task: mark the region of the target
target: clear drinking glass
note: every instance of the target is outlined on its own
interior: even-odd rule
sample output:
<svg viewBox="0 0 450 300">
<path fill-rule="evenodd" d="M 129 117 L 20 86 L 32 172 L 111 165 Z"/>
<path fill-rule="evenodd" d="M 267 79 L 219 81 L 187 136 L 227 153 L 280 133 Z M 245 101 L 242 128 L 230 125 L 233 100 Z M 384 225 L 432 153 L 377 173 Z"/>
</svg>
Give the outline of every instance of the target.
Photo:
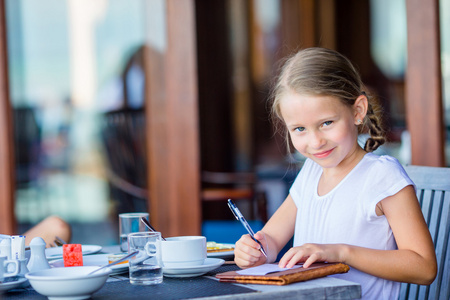
<svg viewBox="0 0 450 300">
<path fill-rule="evenodd" d="M 129 260 L 129 273 L 130 283 L 136 285 L 149 285 L 162 283 L 163 279 L 163 274 L 161 248 L 161 232 L 141 232 L 137 233 L 132 233 L 128 235 L 128 249 L 129 253 L 136 251 L 140 252 Z"/>
<path fill-rule="evenodd" d="M 120 248 L 122 252 L 127 252 L 128 248 L 127 238 L 128 234 L 136 232 L 144 232 L 148 231 L 147 227 L 140 221 L 141 216 L 148 220 L 149 214 L 145 212 L 138 212 L 136 213 L 125 213 L 119 214 L 119 224 L 120 244 Z"/>
</svg>

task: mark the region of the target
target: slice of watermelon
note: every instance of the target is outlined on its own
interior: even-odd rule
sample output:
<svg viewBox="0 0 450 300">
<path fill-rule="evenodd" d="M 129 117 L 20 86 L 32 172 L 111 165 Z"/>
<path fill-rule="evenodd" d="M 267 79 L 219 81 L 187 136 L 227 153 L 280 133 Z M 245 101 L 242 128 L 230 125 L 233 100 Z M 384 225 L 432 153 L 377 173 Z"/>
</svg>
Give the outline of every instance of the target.
<svg viewBox="0 0 450 300">
<path fill-rule="evenodd" d="M 80 244 L 64 244 L 63 247 L 63 254 L 64 266 L 67 267 L 79 266 L 83 266 L 82 245 Z"/>
</svg>

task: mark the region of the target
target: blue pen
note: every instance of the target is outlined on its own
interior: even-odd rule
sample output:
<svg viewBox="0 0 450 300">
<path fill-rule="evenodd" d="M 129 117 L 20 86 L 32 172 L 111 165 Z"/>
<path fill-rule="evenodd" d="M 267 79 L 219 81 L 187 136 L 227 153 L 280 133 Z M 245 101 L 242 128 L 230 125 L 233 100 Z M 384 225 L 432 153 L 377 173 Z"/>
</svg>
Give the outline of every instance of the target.
<svg viewBox="0 0 450 300">
<path fill-rule="evenodd" d="M 265 250 L 260 242 L 254 237 L 254 233 L 250 226 L 240 211 L 231 199 L 228 199 L 228 205 L 230 209 L 233 213 L 237 220 L 239 220 L 245 228 L 253 240 L 257 242 L 260 246 L 261 247 L 260 249 L 264 256 L 267 257 L 267 255 Z"/>
</svg>

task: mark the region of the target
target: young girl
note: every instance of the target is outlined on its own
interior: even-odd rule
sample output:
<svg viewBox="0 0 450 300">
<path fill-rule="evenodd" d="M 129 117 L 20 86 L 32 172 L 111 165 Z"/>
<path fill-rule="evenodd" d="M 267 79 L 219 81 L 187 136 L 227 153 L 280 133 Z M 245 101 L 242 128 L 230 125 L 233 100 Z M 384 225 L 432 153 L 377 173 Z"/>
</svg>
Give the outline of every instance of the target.
<svg viewBox="0 0 450 300">
<path fill-rule="evenodd" d="M 290 267 L 303 261 L 305 268 L 317 261 L 340 262 L 348 264 L 352 270 L 336 277 L 361 283 L 363 299 L 397 299 L 401 282 L 429 284 L 435 279 L 437 267 L 434 247 L 417 199 L 413 184 L 397 160 L 389 156 L 378 156 L 371 153 L 384 143 L 380 114 L 371 98 L 367 95 L 359 75 L 348 59 L 334 51 L 320 48 L 309 48 L 299 52 L 285 63 L 274 91 L 272 112 L 282 123 L 295 149 L 307 158 L 286 199 L 260 232 L 254 235 L 262 244 L 268 254 L 267 259 L 259 250 L 260 246 L 246 234 L 236 243 L 235 262 L 239 267 L 245 268 L 275 261 L 278 253 L 294 234 L 293 248 L 286 252 L 279 262 L 280 267 Z M 367 127 L 370 136 L 363 149 L 357 144 L 358 135 Z"/>
</svg>

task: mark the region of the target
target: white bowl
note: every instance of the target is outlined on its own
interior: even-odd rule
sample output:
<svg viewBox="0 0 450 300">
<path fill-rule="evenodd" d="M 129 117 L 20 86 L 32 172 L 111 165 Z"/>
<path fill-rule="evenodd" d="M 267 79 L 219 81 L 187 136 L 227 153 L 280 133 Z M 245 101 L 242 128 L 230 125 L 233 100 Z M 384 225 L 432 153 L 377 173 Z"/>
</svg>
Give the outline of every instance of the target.
<svg viewBox="0 0 450 300">
<path fill-rule="evenodd" d="M 105 268 L 91 275 L 86 275 L 94 270 L 100 268 L 97 266 L 81 266 L 77 267 L 53 268 L 29 273 L 25 275 L 34 289 L 39 293 L 51 299 L 88 299 L 93 293 L 97 291 L 103 286 L 112 270 L 109 268 Z"/>
</svg>

